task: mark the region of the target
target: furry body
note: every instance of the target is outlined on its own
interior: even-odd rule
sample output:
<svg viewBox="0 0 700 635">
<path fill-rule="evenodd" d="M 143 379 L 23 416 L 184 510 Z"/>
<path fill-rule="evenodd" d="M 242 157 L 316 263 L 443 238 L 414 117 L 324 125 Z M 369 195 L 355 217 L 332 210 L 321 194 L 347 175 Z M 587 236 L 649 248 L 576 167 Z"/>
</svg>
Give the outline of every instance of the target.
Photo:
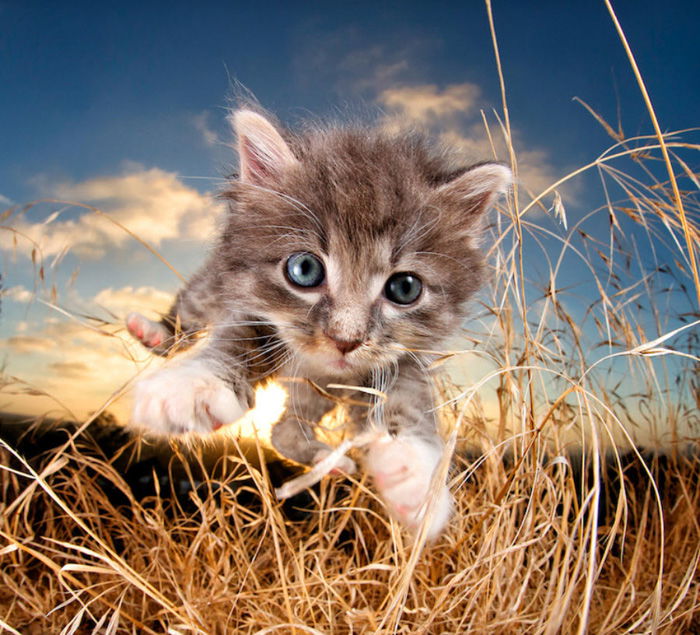
<svg viewBox="0 0 700 635">
<path fill-rule="evenodd" d="M 412 528 L 418 526 L 424 514 L 432 476 L 443 449 L 436 427 L 430 383 L 422 350 L 434 349 L 458 328 L 465 316 L 465 303 L 482 282 L 483 262 L 476 246 L 486 209 L 510 184 L 510 172 L 501 164 L 485 164 L 459 169 L 420 138 L 406 135 L 392 137 L 372 130 L 335 128 L 312 129 L 300 134 L 283 133 L 263 115 L 243 109 L 232 116 L 238 139 L 240 178 L 231 181 L 222 195 L 230 202 L 221 232 L 205 265 L 180 292 L 168 316 L 159 324 L 132 313 L 126 322 L 132 334 L 157 352 L 166 351 L 177 322 L 186 335 L 208 327 L 211 334 L 204 344 L 173 360 L 137 385 L 133 421 L 154 432 L 169 435 L 193 431 L 206 433 L 239 417 L 252 404 L 253 385 L 269 375 L 309 379 L 322 387 L 332 382 L 381 389 L 388 397 L 371 407 L 351 406 L 349 415 L 356 427 L 371 421 L 386 428 L 393 436 L 370 447 L 364 462 L 391 513 Z M 330 450 L 314 437 L 313 426 L 333 404 L 302 380 L 287 384 L 290 391 L 287 412 L 273 430 L 272 443 L 283 456 L 312 465 Z M 436 535 L 449 518 L 451 497 L 443 483 L 428 532 Z M 367 402 L 367 395 L 347 390 L 346 396 Z M 345 470 L 355 467 L 348 458 Z"/>
</svg>

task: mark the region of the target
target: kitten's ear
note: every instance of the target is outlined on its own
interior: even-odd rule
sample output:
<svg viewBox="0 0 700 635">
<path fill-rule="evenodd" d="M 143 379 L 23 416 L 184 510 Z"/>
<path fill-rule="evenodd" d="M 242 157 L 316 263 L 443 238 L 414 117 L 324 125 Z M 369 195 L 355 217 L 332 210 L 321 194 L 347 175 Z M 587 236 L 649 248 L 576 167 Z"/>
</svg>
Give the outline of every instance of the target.
<svg viewBox="0 0 700 635">
<path fill-rule="evenodd" d="M 471 167 L 448 182 L 438 187 L 436 193 L 439 198 L 447 199 L 453 204 L 461 205 L 465 212 L 464 220 L 466 229 L 478 228 L 480 221 L 496 200 L 498 196 L 507 192 L 511 185 L 513 178 L 511 170 L 506 166 L 500 163 L 484 163 Z"/>
<path fill-rule="evenodd" d="M 236 133 L 240 167 L 240 181 L 257 185 L 278 176 L 284 170 L 298 163 L 291 150 L 274 125 L 263 116 L 251 110 L 238 110 L 231 115 L 230 119 Z"/>
</svg>

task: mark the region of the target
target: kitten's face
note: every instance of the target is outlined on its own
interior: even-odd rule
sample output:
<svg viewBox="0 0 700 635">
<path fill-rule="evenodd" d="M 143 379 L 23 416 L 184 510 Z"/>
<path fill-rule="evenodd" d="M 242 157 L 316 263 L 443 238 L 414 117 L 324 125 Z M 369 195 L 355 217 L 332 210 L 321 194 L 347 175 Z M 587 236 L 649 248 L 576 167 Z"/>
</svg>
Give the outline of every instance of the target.
<svg viewBox="0 0 700 635">
<path fill-rule="evenodd" d="M 285 301 L 275 306 L 270 302 L 260 311 L 275 323 L 280 335 L 297 355 L 304 369 L 315 374 L 345 376 L 367 374 L 370 370 L 389 366 L 407 352 L 436 347 L 443 334 L 451 332 L 459 318 L 459 306 L 451 306 L 445 292 L 442 278 L 445 273 L 428 257 L 422 257 L 411 250 L 401 250 L 400 242 L 390 234 L 380 235 L 358 228 L 352 236 L 336 229 L 330 233 L 326 249 L 320 244 L 307 244 L 304 249 L 281 257 L 277 265 L 270 268 L 264 278 L 258 280 L 256 295 L 265 301 L 267 288 L 286 295 Z"/>
<path fill-rule="evenodd" d="M 239 144 L 252 143 L 252 148 L 241 147 L 241 181 L 235 184 L 229 196 L 235 200 L 220 248 L 236 288 L 231 291 L 244 296 L 250 311 L 271 321 L 300 363 L 300 373 L 353 377 L 391 365 L 408 352 L 436 348 L 462 321 L 465 302 L 481 281 L 482 261 L 474 246 L 476 224 L 494 191 L 503 188 L 485 166 L 452 179 L 443 166 L 414 140 L 394 140 L 364 132 L 322 131 L 298 140 L 293 150 L 280 138 L 273 138 L 273 148 L 256 149 L 254 143 L 269 143 L 272 133 L 266 129 L 256 137 L 261 121 L 254 121 L 253 130 L 239 130 Z M 275 154 L 283 157 L 271 166 L 262 160 Z M 496 165 L 496 177 L 503 179 L 504 168 Z"/>
</svg>

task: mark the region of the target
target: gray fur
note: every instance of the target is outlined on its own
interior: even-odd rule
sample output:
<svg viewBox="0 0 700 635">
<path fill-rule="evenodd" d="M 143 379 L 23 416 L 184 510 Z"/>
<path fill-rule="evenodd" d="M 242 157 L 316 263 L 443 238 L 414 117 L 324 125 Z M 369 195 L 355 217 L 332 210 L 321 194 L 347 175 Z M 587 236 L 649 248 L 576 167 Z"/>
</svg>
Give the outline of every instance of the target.
<svg viewBox="0 0 700 635">
<path fill-rule="evenodd" d="M 509 171 L 496 163 L 463 168 L 418 135 L 393 135 L 365 128 L 312 127 L 297 135 L 280 129 L 256 113 L 236 113 L 242 176 L 232 179 L 220 196 L 229 203 L 222 230 L 205 265 L 181 291 L 161 326 L 174 336 L 176 323 L 187 336 L 209 327 L 210 339 L 195 354 L 215 375 L 229 385 L 241 403 L 251 405 L 254 383 L 272 375 L 310 379 L 322 386 L 332 381 L 384 390 L 389 398 L 370 410 L 355 405 L 351 413 L 355 425 L 361 427 L 373 416 L 393 434 L 408 434 L 440 447 L 424 350 L 434 350 L 459 327 L 466 314 L 466 303 L 483 280 L 483 259 L 476 247 L 484 215 L 496 196 L 508 187 Z M 286 414 L 273 430 L 272 443 L 287 458 L 310 464 L 327 448 L 313 436 L 313 425 L 334 405 L 302 381 L 289 382 L 290 397 Z M 307 291 L 292 287 L 283 274 L 286 260 L 294 252 L 312 252 L 334 267 L 323 287 Z M 425 290 L 414 306 L 396 306 L 382 294 L 384 280 L 397 271 L 411 271 L 421 278 Z M 333 340 L 362 342 L 346 356 L 333 348 Z M 368 395 L 357 392 L 348 396 L 367 401 Z M 163 354 L 167 346 L 153 348 Z"/>
</svg>

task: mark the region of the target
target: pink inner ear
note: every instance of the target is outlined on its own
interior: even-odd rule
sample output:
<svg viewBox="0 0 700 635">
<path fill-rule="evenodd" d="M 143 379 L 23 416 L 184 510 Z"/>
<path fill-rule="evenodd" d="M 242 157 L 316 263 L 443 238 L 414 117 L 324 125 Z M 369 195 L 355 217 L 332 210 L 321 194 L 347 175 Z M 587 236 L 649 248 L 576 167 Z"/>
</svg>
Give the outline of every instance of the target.
<svg viewBox="0 0 700 635">
<path fill-rule="evenodd" d="M 270 164 L 271 162 L 270 157 L 266 162 L 261 156 L 258 149 L 255 146 L 248 138 L 243 138 L 241 146 L 241 173 L 242 180 L 257 184 L 274 174 L 274 170 Z"/>
<path fill-rule="evenodd" d="M 258 185 L 280 176 L 284 169 L 297 162 L 291 150 L 276 128 L 266 119 L 261 115 L 250 111 L 242 110 L 236 112 L 232 118 L 238 139 L 241 181 Z"/>
</svg>

